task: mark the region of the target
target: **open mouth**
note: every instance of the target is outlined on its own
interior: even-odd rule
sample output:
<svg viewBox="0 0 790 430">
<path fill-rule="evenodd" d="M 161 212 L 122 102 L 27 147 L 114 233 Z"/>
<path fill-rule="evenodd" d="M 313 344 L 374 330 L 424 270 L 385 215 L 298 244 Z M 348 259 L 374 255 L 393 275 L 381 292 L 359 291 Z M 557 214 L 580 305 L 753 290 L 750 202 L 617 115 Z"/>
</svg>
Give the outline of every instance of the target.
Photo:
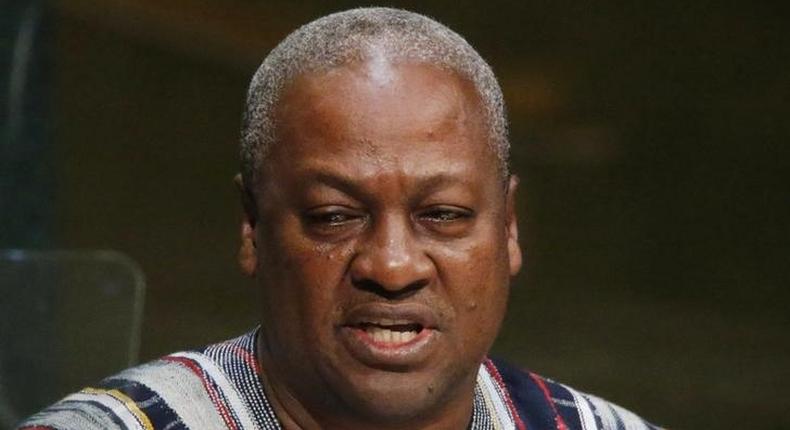
<svg viewBox="0 0 790 430">
<path fill-rule="evenodd" d="M 418 337 L 425 327 L 418 323 L 401 322 L 393 320 L 382 319 L 382 320 L 362 322 L 351 326 L 363 333 L 375 343 L 383 346 L 387 345 L 395 346 L 409 343 Z"/>
<path fill-rule="evenodd" d="M 401 371 L 404 369 L 424 365 L 441 345 L 442 328 L 433 309 L 426 305 L 417 303 L 399 304 L 366 303 L 351 308 L 344 316 L 343 321 L 338 326 L 338 337 L 353 357 L 366 365 L 380 369 Z"/>
</svg>

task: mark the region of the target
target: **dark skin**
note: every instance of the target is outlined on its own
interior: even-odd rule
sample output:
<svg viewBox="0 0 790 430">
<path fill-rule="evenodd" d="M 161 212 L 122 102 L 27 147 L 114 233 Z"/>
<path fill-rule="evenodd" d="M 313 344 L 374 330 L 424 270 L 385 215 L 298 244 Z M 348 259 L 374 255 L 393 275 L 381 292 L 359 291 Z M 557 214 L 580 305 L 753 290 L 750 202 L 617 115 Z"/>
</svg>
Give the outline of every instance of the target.
<svg viewBox="0 0 790 430">
<path fill-rule="evenodd" d="M 464 429 L 470 421 L 477 370 L 497 334 L 506 308 L 509 280 L 522 266 L 513 203 L 517 179 L 503 180 L 495 155 L 490 149 L 480 104 L 472 84 L 453 73 L 424 64 L 350 64 L 326 72 L 301 75 L 286 89 L 279 103 L 277 141 L 262 168 L 259 183 L 240 184 L 246 201 L 239 258 L 243 273 L 254 277 L 263 290 L 262 333 L 258 347 L 267 392 L 286 428 L 376 429 Z"/>
</svg>

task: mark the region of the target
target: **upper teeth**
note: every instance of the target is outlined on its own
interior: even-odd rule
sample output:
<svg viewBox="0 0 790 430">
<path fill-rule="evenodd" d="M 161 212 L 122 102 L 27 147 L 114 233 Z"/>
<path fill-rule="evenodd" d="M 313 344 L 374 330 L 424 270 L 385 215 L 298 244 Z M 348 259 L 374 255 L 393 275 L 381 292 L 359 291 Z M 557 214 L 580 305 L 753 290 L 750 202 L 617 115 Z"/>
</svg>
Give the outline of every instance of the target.
<svg viewBox="0 0 790 430">
<path fill-rule="evenodd" d="M 410 323 L 409 321 L 403 320 L 399 320 L 383 318 L 381 319 L 374 320 L 368 321 L 365 322 L 368 324 L 373 324 L 382 326 L 405 325 Z"/>
<path fill-rule="evenodd" d="M 417 336 L 417 331 L 395 331 L 385 328 L 372 326 L 366 328 L 367 333 L 372 337 L 374 341 L 382 343 L 404 343 L 411 340 Z"/>
</svg>

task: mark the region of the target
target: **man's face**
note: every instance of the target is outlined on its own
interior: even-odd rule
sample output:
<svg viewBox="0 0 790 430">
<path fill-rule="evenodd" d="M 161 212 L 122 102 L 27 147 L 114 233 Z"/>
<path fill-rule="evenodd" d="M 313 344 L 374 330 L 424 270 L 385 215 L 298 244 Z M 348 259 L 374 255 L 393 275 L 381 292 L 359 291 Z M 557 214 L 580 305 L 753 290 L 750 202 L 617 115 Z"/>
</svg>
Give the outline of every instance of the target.
<svg viewBox="0 0 790 430">
<path fill-rule="evenodd" d="M 277 143 L 266 162 L 255 195 L 258 217 L 253 233 L 256 242 L 257 266 L 254 270 L 264 292 L 263 328 L 264 371 L 288 389 L 290 395 L 317 415 L 355 414 L 370 419 L 408 420 L 438 414 L 446 405 L 470 402 L 478 366 L 494 340 L 505 311 L 509 278 L 519 270 L 520 262 L 512 204 L 512 187 L 503 186 L 496 159 L 488 145 L 482 111 L 472 85 L 454 74 L 433 67 L 412 64 L 388 65 L 363 63 L 299 77 L 282 95 L 277 118 Z"/>
</svg>

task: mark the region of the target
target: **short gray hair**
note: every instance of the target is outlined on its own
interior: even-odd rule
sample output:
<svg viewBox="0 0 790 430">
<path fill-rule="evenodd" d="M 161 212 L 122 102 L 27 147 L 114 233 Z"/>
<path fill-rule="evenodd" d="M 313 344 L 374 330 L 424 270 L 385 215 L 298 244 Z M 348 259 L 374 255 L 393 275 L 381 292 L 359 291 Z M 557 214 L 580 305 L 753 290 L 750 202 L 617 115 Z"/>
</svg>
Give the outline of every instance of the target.
<svg viewBox="0 0 790 430">
<path fill-rule="evenodd" d="M 481 100 L 489 134 L 489 143 L 498 159 L 500 171 L 506 177 L 508 173 L 509 149 L 505 108 L 501 89 L 491 68 L 465 39 L 447 27 L 425 16 L 404 10 L 377 7 L 354 9 L 328 15 L 302 26 L 288 36 L 270 52 L 253 76 L 248 92 L 241 134 L 241 167 L 245 184 L 251 188 L 257 179 L 257 172 L 275 140 L 275 111 L 278 100 L 286 86 L 299 75 L 310 72 L 320 72 L 354 62 L 361 62 L 382 54 L 387 61 L 409 61 L 437 66 L 455 72 L 473 84 Z"/>
</svg>

